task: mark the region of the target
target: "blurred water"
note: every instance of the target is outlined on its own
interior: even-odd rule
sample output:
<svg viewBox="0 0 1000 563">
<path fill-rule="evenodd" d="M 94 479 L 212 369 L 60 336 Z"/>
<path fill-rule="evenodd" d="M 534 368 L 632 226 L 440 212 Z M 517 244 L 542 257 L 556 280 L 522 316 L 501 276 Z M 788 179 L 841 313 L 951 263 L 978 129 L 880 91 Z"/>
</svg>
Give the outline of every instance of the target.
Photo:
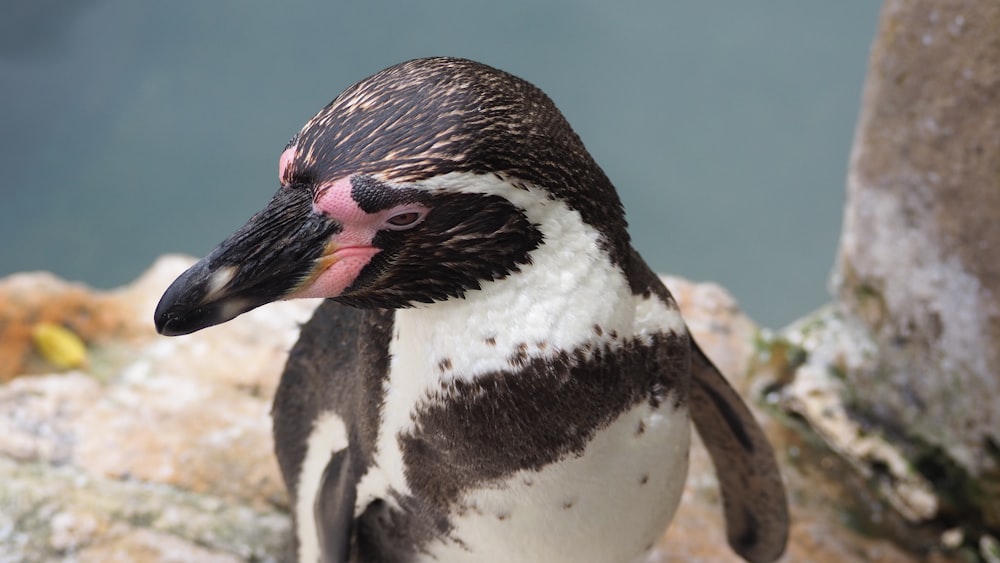
<svg viewBox="0 0 1000 563">
<path fill-rule="evenodd" d="M 827 300 L 825 288 L 839 233 L 846 162 L 879 3 L 807 0 L 632 3 L 570 0 L 359 2 L 232 0 L 157 2 L 149 0 L 5 0 L 0 15 L 0 275 L 41 268 L 104 288 L 126 283 L 164 252 L 205 253 L 265 203 L 276 188 L 277 157 L 285 142 L 314 113 L 348 85 L 384 67 L 409 58 L 442 54 L 473 58 L 513 72 L 539 85 L 556 101 L 623 195 L 636 245 L 657 270 L 725 284 L 758 322 L 782 325 Z"/>
</svg>

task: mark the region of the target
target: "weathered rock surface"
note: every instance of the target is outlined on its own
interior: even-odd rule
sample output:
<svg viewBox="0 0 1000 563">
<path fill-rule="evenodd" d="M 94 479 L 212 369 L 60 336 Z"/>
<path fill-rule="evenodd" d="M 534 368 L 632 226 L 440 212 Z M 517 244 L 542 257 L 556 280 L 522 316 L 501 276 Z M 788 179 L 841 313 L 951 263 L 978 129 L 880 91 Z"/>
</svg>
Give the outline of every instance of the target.
<svg viewBox="0 0 1000 563">
<path fill-rule="evenodd" d="M 986 517 L 1000 528 L 1000 357 L 1000 182 L 1000 2 L 967 0 L 891 0 L 885 3 L 872 55 L 848 178 L 848 198 L 835 286 L 842 306 L 869 331 L 878 352 L 873 368 L 845 372 L 855 403 L 868 417 L 930 450 L 938 447 L 957 467 L 973 476 L 994 476 L 996 509 Z"/>
<path fill-rule="evenodd" d="M 290 525 L 285 509 L 285 493 L 272 452 L 269 403 L 287 352 L 315 304 L 306 301 L 283 303 L 249 313 L 244 319 L 188 337 L 158 338 L 151 327 L 152 311 L 161 292 L 192 260 L 173 256 L 162 259 L 134 285 L 115 292 L 95 293 L 44 274 L 19 274 L 0 283 L 0 298 L 8 318 L 38 319 L 42 316 L 32 308 L 72 294 L 72 305 L 63 310 L 45 306 L 44 320 L 76 329 L 81 310 L 106 319 L 84 334 L 92 360 L 87 370 L 18 377 L 0 388 L 0 561 L 43 561 L 67 557 L 82 561 L 205 561 L 280 560 L 288 545 Z M 31 366 L 37 373 L 46 362 L 28 344 L 4 348 L 14 356 L 0 356 L 0 365 Z"/>
<path fill-rule="evenodd" d="M 886 0 L 873 50 L 850 165 L 844 226 L 834 281 L 838 302 L 790 327 L 777 341 L 799 358 L 784 364 L 789 373 L 778 395 L 781 407 L 801 417 L 912 525 L 941 524 L 952 526 L 969 548 L 988 560 L 1000 527 L 1000 324 L 1000 116 L 1000 3 L 990 0 Z"/>
<path fill-rule="evenodd" d="M 4 312 L 27 320 L 40 318 L 30 308 L 52 301 L 45 297 L 73 292 L 75 306 L 47 313 L 46 320 L 77 327 L 60 316 L 105 306 L 106 329 L 85 333 L 92 362 L 83 370 L 45 374 L 45 362 L 28 345 L 8 348 L 24 355 L 0 358 L 0 364 L 14 361 L 34 372 L 0 385 L 0 561 L 278 561 L 287 558 L 290 536 L 287 502 L 272 451 L 269 408 L 286 353 L 315 304 L 302 301 L 271 304 L 226 324 L 188 336 L 169 339 L 155 336 L 149 326 L 153 308 L 162 291 L 191 261 L 175 257 L 162 259 L 134 285 L 117 291 L 96 293 L 38 273 L 0 280 L 0 303 L 22 303 L 23 310 Z M 757 411 L 776 447 L 789 484 L 794 524 L 786 561 L 910 561 L 922 558 L 883 539 L 865 537 L 857 528 L 878 530 L 856 514 L 891 511 L 859 488 L 844 487 L 843 462 L 834 454 L 808 442 L 764 411 Z M 773 383 L 742 378 L 748 367 L 759 362 L 759 330 L 720 287 L 667 278 L 698 340 L 742 392 L 759 396 Z M 737 561 L 725 542 L 716 481 L 707 454 L 696 441 L 688 483 L 677 518 L 654 554 L 652 561 Z M 936 537 L 914 547 L 926 553 Z M 4 292 L 13 286 L 20 297 L 13 301 Z"/>
</svg>

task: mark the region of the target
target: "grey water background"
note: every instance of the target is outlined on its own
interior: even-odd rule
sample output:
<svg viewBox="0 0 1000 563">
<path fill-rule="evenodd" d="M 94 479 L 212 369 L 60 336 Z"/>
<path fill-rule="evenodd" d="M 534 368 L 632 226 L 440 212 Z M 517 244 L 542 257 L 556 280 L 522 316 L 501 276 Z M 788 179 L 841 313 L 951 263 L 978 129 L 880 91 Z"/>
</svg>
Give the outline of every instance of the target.
<svg viewBox="0 0 1000 563">
<path fill-rule="evenodd" d="M 277 159 L 285 143 L 309 117 L 351 83 L 402 60 L 429 55 L 463 56 L 500 67 L 536 83 L 554 99 L 622 194 L 636 246 L 656 270 L 724 284 L 757 322 L 777 328 L 828 300 L 827 285 L 840 230 L 848 154 L 879 3 L 829 0 L 614 2 L 604 0 L 367 2 L 228 0 L 155 2 L 151 0 L 5 0 L 0 10 L 0 275 L 42 269 L 104 289 L 130 282 L 164 252 L 203 255 L 266 203 L 277 187 Z"/>
</svg>

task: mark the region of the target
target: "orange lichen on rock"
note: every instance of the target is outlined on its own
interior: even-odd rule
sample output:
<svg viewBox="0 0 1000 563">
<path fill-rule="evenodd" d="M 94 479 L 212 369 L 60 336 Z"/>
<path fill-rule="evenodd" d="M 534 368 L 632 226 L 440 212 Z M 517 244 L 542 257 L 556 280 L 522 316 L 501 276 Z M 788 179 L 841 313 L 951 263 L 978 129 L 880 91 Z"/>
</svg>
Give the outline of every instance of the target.
<svg viewBox="0 0 1000 563">
<path fill-rule="evenodd" d="M 77 367 L 73 365 L 59 365 L 43 358 L 33 344 L 33 336 L 40 325 L 60 327 L 75 335 L 87 346 L 128 336 L 135 328 L 134 314 L 123 302 L 124 293 L 95 291 L 82 285 L 63 281 L 48 273 L 22 273 L 0 279 L 0 381 L 8 381 L 19 375 Z"/>
</svg>

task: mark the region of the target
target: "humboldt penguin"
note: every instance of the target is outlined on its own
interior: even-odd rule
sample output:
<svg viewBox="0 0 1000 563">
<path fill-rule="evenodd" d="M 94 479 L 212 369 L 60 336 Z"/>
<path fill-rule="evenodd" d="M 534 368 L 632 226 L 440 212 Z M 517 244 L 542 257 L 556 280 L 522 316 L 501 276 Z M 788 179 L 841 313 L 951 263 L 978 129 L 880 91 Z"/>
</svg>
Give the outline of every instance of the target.
<svg viewBox="0 0 1000 563">
<path fill-rule="evenodd" d="M 292 506 L 297 557 L 301 562 L 521 561 L 641 562 L 673 518 L 686 479 L 691 419 L 705 441 L 719 476 L 729 543 L 747 561 L 771 561 L 783 553 L 788 527 L 786 498 L 772 449 L 744 403 L 689 335 L 674 298 L 630 243 L 624 211 L 614 187 L 549 97 L 528 82 L 483 64 L 455 58 L 426 58 L 395 65 L 351 86 L 305 124 L 279 157 L 280 188 L 263 210 L 182 275 L 165 292 L 155 312 L 155 327 L 164 335 L 186 334 L 223 322 L 271 301 L 307 297 L 325 297 L 292 349 L 272 406 L 276 452 Z"/>
</svg>

